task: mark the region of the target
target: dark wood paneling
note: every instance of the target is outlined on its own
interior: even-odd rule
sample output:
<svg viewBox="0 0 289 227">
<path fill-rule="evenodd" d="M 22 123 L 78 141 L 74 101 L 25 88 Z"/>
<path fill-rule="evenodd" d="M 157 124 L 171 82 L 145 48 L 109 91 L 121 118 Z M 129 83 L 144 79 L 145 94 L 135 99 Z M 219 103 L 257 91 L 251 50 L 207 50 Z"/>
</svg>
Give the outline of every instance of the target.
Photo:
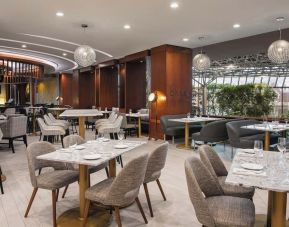
<svg viewBox="0 0 289 227">
<path fill-rule="evenodd" d="M 145 61 L 139 62 L 141 61 L 136 61 L 132 62 L 127 62 L 126 65 L 126 69 L 125 90 L 125 96 L 126 112 L 130 109 L 137 110 L 141 108 L 145 108 L 146 104 L 146 63 Z"/>
<path fill-rule="evenodd" d="M 100 95 L 100 70 L 101 69 L 97 68 L 95 70 L 95 106 L 98 107 L 100 106 L 100 99 L 99 101 Z"/>
<path fill-rule="evenodd" d="M 79 108 L 84 109 L 88 109 L 92 108 L 93 105 L 95 105 L 95 80 L 94 71 L 86 71 L 79 74 Z"/>
<path fill-rule="evenodd" d="M 73 105 L 72 88 L 72 74 L 61 74 L 59 78 L 60 80 L 60 94 L 62 98 L 63 96 L 63 100 L 62 104 L 64 105 L 68 105 L 72 106 Z"/>
<path fill-rule="evenodd" d="M 72 97 L 72 106 L 75 108 L 79 108 L 79 71 L 77 70 L 76 69 L 73 73 L 72 82 L 71 88 L 72 86 L 72 93 L 71 91 Z"/>
<path fill-rule="evenodd" d="M 123 109 L 125 109 L 125 93 L 126 89 L 125 85 L 126 77 L 126 64 L 124 63 L 119 65 L 119 107 Z"/>
<path fill-rule="evenodd" d="M 163 133 L 160 127 L 160 118 L 162 115 L 173 114 L 183 114 L 191 111 L 192 79 L 191 81 L 192 73 L 192 49 L 166 45 L 165 45 L 151 49 L 151 83 L 152 91 L 157 91 L 162 97 L 156 102 L 151 104 L 150 127 L 150 137 L 157 138 L 163 138 Z"/>
<path fill-rule="evenodd" d="M 100 68 L 100 106 L 103 108 L 107 107 L 109 108 L 118 106 L 118 69 L 115 65 L 111 67 L 106 67 Z"/>
<path fill-rule="evenodd" d="M 125 56 L 124 61 L 127 62 L 138 61 L 136 60 L 144 59 L 148 56 L 150 56 L 150 50 L 147 50 L 143 51 L 129 55 Z"/>
</svg>

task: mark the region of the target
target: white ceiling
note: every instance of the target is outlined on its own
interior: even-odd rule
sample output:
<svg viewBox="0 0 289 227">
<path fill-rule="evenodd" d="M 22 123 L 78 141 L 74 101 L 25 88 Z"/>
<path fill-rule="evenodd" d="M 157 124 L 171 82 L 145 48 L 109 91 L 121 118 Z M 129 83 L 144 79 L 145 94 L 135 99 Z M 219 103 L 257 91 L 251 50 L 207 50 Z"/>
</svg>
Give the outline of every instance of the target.
<svg viewBox="0 0 289 227">
<path fill-rule="evenodd" d="M 0 15 L 0 51 L 18 52 L 23 42 L 27 42 L 26 54 L 39 55 L 59 64 L 57 71 L 74 68 L 74 63 L 63 59 L 62 53 L 66 50 L 67 54 L 66 58 L 73 60 L 73 52 L 79 44 L 88 44 L 94 48 L 105 52 L 116 58 L 164 44 L 170 44 L 191 47 L 195 47 L 239 38 L 271 31 L 278 29 L 278 25 L 274 19 L 280 16 L 284 16 L 283 28 L 289 27 L 289 0 L 176 0 L 179 4 L 179 9 L 170 9 L 170 0 L 61 0 L 1 0 Z M 112 58 L 97 52 L 97 61 L 101 62 Z M 75 43 L 71 44 L 43 38 L 43 36 Z M 80 26 L 84 22 L 90 26 L 84 33 Z M 131 30 L 123 30 L 123 24 L 131 24 Z M 64 17 L 58 17 L 54 14 L 58 11 L 64 12 Z M 236 30 L 232 26 L 236 23 L 242 24 L 240 28 Z M 190 38 L 189 42 L 182 42 L 183 37 Z M 205 40 L 199 41 L 198 36 L 206 36 Z M 40 44 L 34 46 L 30 43 Z M 23 35 L 30 34 L 35 36 Z M 16 42 L 11 40 L 21 41 Z"/>
</svg>

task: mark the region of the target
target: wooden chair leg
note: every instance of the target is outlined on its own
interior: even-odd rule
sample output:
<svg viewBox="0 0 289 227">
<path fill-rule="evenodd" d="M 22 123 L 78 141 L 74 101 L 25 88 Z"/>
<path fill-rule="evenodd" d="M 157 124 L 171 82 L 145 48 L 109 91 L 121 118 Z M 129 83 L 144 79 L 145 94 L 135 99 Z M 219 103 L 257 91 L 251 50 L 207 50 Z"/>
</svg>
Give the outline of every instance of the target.
<svg viewBox="0 0 289 227">
<path fill-rule="evenodd" d="M 85 227 L 86 226 L 88 214 L 90 205 L 90 200 L 86 200 L 85 205 L 84 218 L 82 224 L 83 227 Z"/>
<path fill-rule="evenodd" d="M 62 198 L 64 198 L 66 194 L 67 190 L 69 186 L 70 185 L 67 185 L 64 190 L 62 196 Z"/>
<path fill-rule="evenodd" d="M 119 158 L 121 166 L 121 168 L 123 168 L 123 164 L 122 157 L 120 154 Z"/>
<path fill-rule="evenodd" d="M 118 227 L 122 227 L 122 225 L 120 215 L 120 211 L 119 207 L 114 207 L 115 213 L 115 218 L 118 225 Z"/>
<path fill-rule="evenodd" d="M 147 219 L 143 210 L 140 202 L 138 198 L 138 196 L 135 200 L 141 213 L 144 220 L 146 224 L 148 223 Z"/>
<path fill-rule="evenodd" d="M 156 181 L 160 190 L 163 197 L 164 201 L 166 201 L 166 198 L 163 190 L 160 182 L 158 178 Z"/>
<path fill-rule="evenodd" d="M 150 212 L 151 217 L 155 216 L 153 214 L 152 206 L 151 205 L 150 198 L 148 190 L 147 185 L 146 183 L 143 184 L 144 188 L 146 197 L 148 205 Z"/>
<path fill-rule="evenodd" d="M 4 194 L 3 184 L 2 181 L 2 174 L 1 165 L 0 167 L 0 186 L 1 194 Z"/>
<path fill-rule="evenodd" d="M 58 201 L 59 191 L 59 189 L 57 189 L 56 192 L 56 203 Z"/>
<path fill-rule="evenodd" d="M 58 190 L 52 190 L 52 202 L 53 216 L 53 227 L 56 227 L 56 196 L 57 192 L 56 191 Z"/>
<path fill-rule="evenodd" d="M 38 189 L 39 188 L 34 188 L 32 194 L 28 205 L 24 216 L 26 218 L 27 217 L 33 202 Z"/>
<path fill-rule="evenodd" d="M 61 140 L 62 148 L 64 148 L 63 140 L 64 136 L 63 135 L 59 136 L 61 137 Z"/>
<path fill-rule="evenodd" d="M 12 147 L 12 152 L 15 153 L 14 144 L 13 145 L 13 140 L 11 137 L 9 140 L 9 145 L 11 149 Z"/>
<path fill-rule="evenodd" d="M 24 143 L 27 148 L 27 135 L 24 135 L 23 138 Z"/>
<path fill-rule="evenodd" d="M 105 167 L 105 171 L 106 171 L 107 178 L 109 178 L 109 172 L 108 167 Z"/>
</svg>

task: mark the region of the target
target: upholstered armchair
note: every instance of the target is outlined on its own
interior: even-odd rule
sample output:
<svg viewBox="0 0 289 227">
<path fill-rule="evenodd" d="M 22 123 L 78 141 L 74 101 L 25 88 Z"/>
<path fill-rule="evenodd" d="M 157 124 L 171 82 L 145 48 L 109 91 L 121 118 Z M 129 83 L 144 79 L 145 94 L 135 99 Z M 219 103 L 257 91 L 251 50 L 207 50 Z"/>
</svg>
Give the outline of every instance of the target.
<svg viewBox="0 0 289 227">
<path fill-rule="evenodd" d="M 23 138 L 23 140 L 26 146 L 27 146 L 27 116 L 26 116 L 20 115 L 22 116 L 17 116 L 9 117 L 6 123 L 5 124 L 1 124 L 0 127 L 2 131 L 3 135 L 3 140 L 9 140 L 9 146 L 12 150 L 13 153 L 15 153 L 13 141 L 16 139 L 21 138 Z"/>
</svg>

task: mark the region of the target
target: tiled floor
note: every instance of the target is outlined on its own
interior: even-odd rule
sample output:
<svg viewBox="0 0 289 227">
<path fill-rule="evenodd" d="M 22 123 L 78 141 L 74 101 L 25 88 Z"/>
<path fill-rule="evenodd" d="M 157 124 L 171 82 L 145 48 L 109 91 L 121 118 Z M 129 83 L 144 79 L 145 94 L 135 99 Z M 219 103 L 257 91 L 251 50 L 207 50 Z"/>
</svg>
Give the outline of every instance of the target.
<svg viewBox="0 0 289 227">
<path fill-rule="evenodd" d="M 199 155 L 194 151 L 190 151 L 177 149 L 176 146 L 171 144 L 169 148 L 168 156 L 165 168 L 160 179 L 168 200 L 164 202 L 156 184 L 154 183 L 149 184 L 149 189 L 153 208 L 155 216 L 154 219 L 150 217 L 143 189 L 140 190 L 140 199 L 149 222 L 146 226 L 135 204 L 125 209 L 121 210 L 121 217 L 124 226 L 142 226 L 159 227 L 170 226 L 174 227 L 179 226 L 201 226 L 198 222 L 195 216 L 194 209 L 189 199 L 185 177 L 184 168 L 184 160 L 191 155 Z M 15 227 L 30 226 L 28 227 L 52 226 L 51 197 L 50 191 L 44 190 L 39 190 L 33 204 L 28 218 L 24 218 L 24 213 L 32 191 L 28 170 L 25 152 L 25 146 L 20 142 L 16 142 L 15 148 L 16 152 L 14 155 L 5 145 L 1 145 L 0 150 L 0 164 L 4 173 L 8 177 L 4 184 L 5 194 L 0 196 L 0 226 L 4 227 L 8 226 Z M 69 209 L 77 206 L 78 202 L 78 184 L 76 183 L 70 186 L 65 199 L 60 199 L 57 203 L 57 215 Z M 266 213 L 266 209 L 267 191 L 257 190 L 254 197 L 254 201 L 256 208 L 256 213 Z M 228 146 L 225 152 L 222 145 L 217 145 L 216 149 L 229 168 L 230 164 L 231 150 Z M 106 178 L 104 170 L 92 175 L 92 184 Z M 137 150 L 132 152 L 125 154 L 123 158 L 125 163 L 137 154 Z M 37 141 L 39 137 L 35 137 L 29 136 L 28 141 L 30 142 Z M 87 139 L 93 139 L 93 133 L 87 130 Z M 109 226 L 116 226 L 114 219 Z M 55 144 L 55 146 L 60 146 L 60 144 Z"/>
</svg>

